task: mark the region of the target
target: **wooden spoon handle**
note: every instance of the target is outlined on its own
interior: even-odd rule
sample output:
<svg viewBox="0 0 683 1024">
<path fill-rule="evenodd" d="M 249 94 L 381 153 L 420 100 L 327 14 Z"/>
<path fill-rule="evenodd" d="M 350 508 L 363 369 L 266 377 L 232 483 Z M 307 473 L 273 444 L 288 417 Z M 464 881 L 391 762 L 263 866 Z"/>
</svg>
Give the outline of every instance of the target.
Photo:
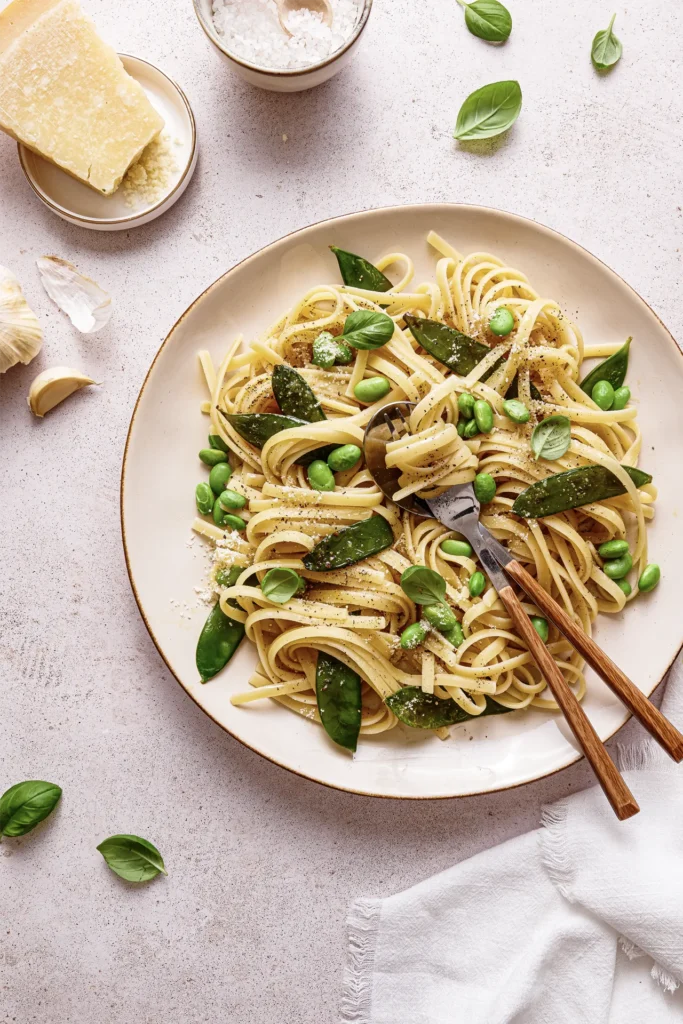
<svg viewBox="0 0 683 1024">
<path fill-rule="evenodd" d="M 512 620 L 516 631 L 524 641 L 542 673 L 569 726 L 580 745 L 615 813 L 621 821 L 638 813 L 639 807 L 575 696 L 524 610 L 511 585 L 507 585 L 498 592 Z"/>
<path fill-rule="evenodd" d="M 566 637 L 610 688 L 653 737 L 676 762 L 683 760 L 683 736 L 680 732 L 586 633 L 517 561 L 513 561 L 505 566 L 506 573 L 510 575 Z"/>
</svg>

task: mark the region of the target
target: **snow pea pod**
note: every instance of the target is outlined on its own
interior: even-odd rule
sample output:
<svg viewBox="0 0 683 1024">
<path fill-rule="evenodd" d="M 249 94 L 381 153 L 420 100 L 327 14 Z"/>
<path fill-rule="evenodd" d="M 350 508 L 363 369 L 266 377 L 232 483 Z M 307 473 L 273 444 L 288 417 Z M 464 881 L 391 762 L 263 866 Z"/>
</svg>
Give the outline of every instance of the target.
<svg viewBox="0 0 683 1024">
<path fill-rule="evenodd" d="M 391 546 L 394 541 L 393 532 L 385 517 L 378 515 L 371 516 L 321 540 L 303 559 L 304 567 L 311 571 L 324 572 L 352 565 Z"/>
<path fill-rule="evenodd" d="M 391 281 L 371 263 L 362 257 L 334 246 L 329 246 L 337 260 L 341 276 L 345 285 L 374 291 L 385 292 L 390 290 L 393 286 Z"/>
<path fill-rule="evenodd" d="M 580 384 L 581 389 L 590 396 L 596 384 L 601 381 L 607 381 L 615 391 L 623 385 L 627 373 L 630 343 L 632 339 L 629 337 L 625 343 L 619 350 L 596 366 L 584 379 Z"/>
<path fill-rule="evenodd" d="M 327 733 L 334 742 L 343 747 L 352 751 L 356 750 L 361 723 L 362 704 L 361 695 L 361 679 L 359 675 L 339 660 L 323 652 L 319 652 L 316 669 L 316 696 L 321 722 Z"/>
<path fill-rule="evenodd" d="M 440 322 L 405 314 L 404 320 L 416 341 L 432 356 L 460 376 L 467 376 L 474 368 L 489 352 L 489 348 L 459 331 Z"/>
<path fill-rule="evenodd" d="M 225 417 L 241 437 L 249 443 L 260 449 L 270 437 L 283 430 L 306 425 L 308 421 L 298 417 L 268 413 L 257 413 L 253 414 L 226 414 Z M 307 466 L 312 462 L 318 459 L 326 460 L 330 453 L 336 449 L 338 445 L 327 445 L 304 454 L 295 461 L 297 465 Z"/>
<path fill-rule="evenodd" d="M 244 625 L 225 615 L 218 601 L 211 611 L 201 631 L 196 648 L 196 665 L 203 683 L 214 677 L 228 662 L 239 645 L 245 633 Z"/>
<path fill-rule="evenodd" d="M 407 686 L 386 698 L 385 703 L 401 722 L 415 728 L 434 729 L 489 715 L 506 713 L 515 710 L 498 703 L 486 695 L 486 706 L 480 715 L 472 715 L 463 709 L 453 700 L 440 698 L 424 692 L 420 687 Z"/>
<path fill-rule="evenodd" d="M 318 422 L 327 419 L 319 401 L 303 376 L 290 366 L 282 363 L 274 367 L 272 375 L 272 389 L 277 402 L 283 415 L 296 417 L 309 422 Z"/>
<path fill-rule="evenodd" d="M 588 465 L 550 476 L 531 485 L 518 496 L 512 507 L 512 511 L 518 515 L 527 518 L 540 518 L 592 503 L 602 501 L 625 493 L 625 489 L 615 475 L 601 465 Z M 641 487 L 651 482 L 652 476 L 634 467 L 622 466 L 637 487 Z"/>
</svg>

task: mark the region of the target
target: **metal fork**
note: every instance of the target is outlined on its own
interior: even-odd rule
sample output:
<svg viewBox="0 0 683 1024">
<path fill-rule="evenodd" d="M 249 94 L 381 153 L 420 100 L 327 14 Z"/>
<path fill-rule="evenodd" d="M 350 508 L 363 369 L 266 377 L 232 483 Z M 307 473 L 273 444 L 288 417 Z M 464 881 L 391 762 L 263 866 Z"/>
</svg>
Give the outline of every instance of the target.
<svg viewBox="0 0 683 1024">
<path fill-rule="evenodd" d="M 556 626 L 675 761 L 683 761 L 683 736 L 603 651 L 479 521 L 480 506 L 471 482 L 450 488 L 437 498 L 427 500 L 410 496 L 396 503 L 402 508 L 417 515 L 434 518 L 467 538 L 505 606 L 516 629 L 538 666 L 566 720 L 597 777 L 618 818 L 622 820 L 638 813 L 639 807 L 559 668 L 524 611 L 508 577 L 512 578 Z M 384 494 L 394 502 L 393 496 L 399 489 L 399 471 L 386 466 L 386 444 L 408 433 L 407 419 L 416 403 L 400 402 L 382 407 L 370 420 L 365 430 L 364 449 L 367 468 Z"/>
</svg>

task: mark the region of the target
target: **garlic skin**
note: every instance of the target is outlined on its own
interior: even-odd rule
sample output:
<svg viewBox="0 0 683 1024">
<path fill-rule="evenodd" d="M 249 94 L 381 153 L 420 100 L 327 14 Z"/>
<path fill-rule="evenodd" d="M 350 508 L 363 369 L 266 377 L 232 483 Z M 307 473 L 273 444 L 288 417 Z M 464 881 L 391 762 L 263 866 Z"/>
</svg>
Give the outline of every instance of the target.
<svg viewBox="0 0 683 1024">
<path fill-rule="evenodd" d="M 86 386 L 98 383 L 76 370 L 66 367 L 54 367 L 41 372 L 32 382 L 27 400 L 31 412 L 38 417 L 42 417 L 74 392 Z"/>
<path fill-rule="evenodd" d="M 103 328 L 109 321 L 112 311 L 111 296 L 90 278 L 80 273 L 73 263 L 56 256 L 43 256 L 36 260 L 42 283 L 48 295 L 69 318 L 74 326 L 81 332 L 87 334 L 93 333 Z"/>
<path fill-rule="evenodd" d="M 18 280 L 13 273 L 0 265 L 0 374 L 4 372 L 17 363 L 28 364 L 40 350 L 42 343 L 42 332 L 37 318 L 27 303 Z"/>
</svg>

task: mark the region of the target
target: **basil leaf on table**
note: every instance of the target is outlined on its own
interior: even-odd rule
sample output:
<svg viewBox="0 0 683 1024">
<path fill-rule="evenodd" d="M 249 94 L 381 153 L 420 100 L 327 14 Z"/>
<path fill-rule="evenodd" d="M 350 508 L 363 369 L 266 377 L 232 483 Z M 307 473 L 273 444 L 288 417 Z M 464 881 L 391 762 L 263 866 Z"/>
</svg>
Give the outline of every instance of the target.
<svg viewBox="0 0 683 1024">
<path fill-rule="evenodd" d="M 360 676 L 337 659 L 321 651 L 318 655 L 316 670 L 316 694 L 319 714 L 325 730 L 334 742 L 352 751 L 356 750 L 362 715 L 361 684 Z"/>
<path fill-rule="evenodd" d="M 261 583 L 262 593 L 272 602 L 283 605 L 295 595 L 305 588 L 305 583 L 296 571 L 287 567 L 279 567 L 268 570 Z"/>
<path fill-rule="evenodd" d="M 390 290 L 393 286 L 391 281 L 371 263 L 362 257 L 334 246 L 329 246 L 337 260 L 343 283 L 348 286 L 362 288 L 367 290 L 383 292 Z"/>
<path fill-rule="evenodd" d="M 133 835 L 119 834 L 110 837 L 97 846 L 97 850 L 101 853 L 110 869 L 120 877 L 127 881 L 136 882 L 148 881 L 161 873 L 167 874 L 162 856 L 156 847 L 146 840 Z"/>
<path fill-rule="evenodd" d="M 478 715 L 472 715 L 463 709 L 453 699 L 442 699 L 426 693 L 419 687 L 407 686 L 386 698 L 385 703 L 401 722 L 414 728 L 435 729 L 488 715 L 508 713 L 514 710 L 498 703 L 487 696 L 485 709 Z"/>
<path fill-rule="evenodd" d="M 612 17 L 607 29 L 598 32 L 593 39 L 591 54 L 592 63 L 597 70 L 605 70 L 616 64 L 622 56 L 622 45 L 613 32 L 613 27 L 616 16 L 616 12 Z"/>
<path fill-rule="evenodd" d="M 624 384 L 628 367 L 630 345 L 632 340 L 630 336 L 622 347 L 612 355 L 604 360 L 591 370 L 580 384 L 581 389 L 591 396 L 594 385 L 600 381 L 607 381 L 611 384 L 615 391 Z"/>
<path fill-rule="evenodd" d="M 351 313 L 345 320 L 342 337 L 345 342 L 353 347 L 363 350 L 373 350 L 383 346 L 392 338 L 395 327 L 394 321 L 386 314 L 381 312 L 368 310 L 358 310 Z"/>
<path fill-rule="evenodd" d="M 571 440 L 571 424 L 569 418 L 563 415 L 553 415 L 540 422 L 534 429 L 531 436 L 531 449 L 536 459 L 542 458 L 552 461 L 561 458 L 569 448 Z"/>
<path fill-rule="evenodd" d="M 419 565 L 415 565 L 406 569 L 402 574 L 400 584 L 405 594 L 416 604 L 427 605 L 442 603 L 446 592 L 446 581 L 439 573 L 427 567 Z"/>
<path fill-rule="evenodd" d="M 467 27 L 472 34 L 487 41 L 494 42 L 503 42 L 507 40 L 511 32 L 512 26 L 512 19 L 510 13 L 504 5 L 497 0 L 476 0 L 472 3 L 467 3 L 463 0 L 456 0 L 465 10 L 465 19 Z"/>
<path fill-rule="evenodd" d="M 30 832 L 53 811 L 62 794 L 62 789 L 58 786 L 48 782 L 36 780 L 29 780 L 13 785 L 0 798 L 0 835 L 8 837 L 19 837 Z"/>
<path fill-rule="evenodd" d="M 488 84 L 470 94 L 460 108 L 453 137 L 460 141 L 468 141 L 494 137 L 508 130 L 516 120 L 522 108 L 522 93 L 518 81 L 511 80 Z"/>
<path fill-rule="evenodd" d="M 540 518 L 608 499 L 625 493 L 625 488 L 614 474 L 601 465 L 587 465 L 549 476 L 531 485 L 519 494 L 512 507 L 514 513 L 525 518 Z M 622 466 L 639 489 L 652 481 L 651 475 L 635 467 Z"/>
</svg>

